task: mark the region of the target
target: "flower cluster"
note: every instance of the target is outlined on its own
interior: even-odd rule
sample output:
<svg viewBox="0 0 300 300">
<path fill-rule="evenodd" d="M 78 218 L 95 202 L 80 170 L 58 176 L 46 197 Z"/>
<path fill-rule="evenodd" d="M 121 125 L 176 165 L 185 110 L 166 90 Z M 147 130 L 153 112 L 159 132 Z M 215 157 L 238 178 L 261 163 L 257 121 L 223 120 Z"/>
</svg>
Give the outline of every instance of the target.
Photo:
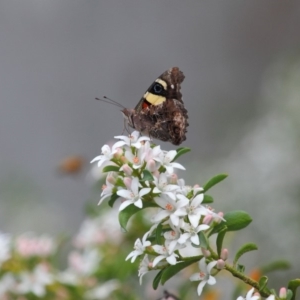
<svg viewBox="0 0 300 300">
<path fill-rule="evenodd" d="M 94 219 L 87 219 L 83 224 L 79 232 L 74 241 L 75 247 L 68 255 L 68 266 L 65 270 L 61 270 L 53 263 L 57 260 L 59 245 L 55 239 L 47 235 L 37 235 L 31 232 L 13 238 L 7 234 L 0 233 L 0 299 L 44 299 L 104 299 L 108 297 L 111 292 L 119 288 L 120 283 L 116 280 L 107 280 L 101 284 L 95 275 L 101 264 L 101 255 L 99 247 L 104 240 L 100 233 L 105 231 L 99 225 L 100 223 L 98 218 Z"/>
<path fill-rule="evenodd" d="M 127 256 L 126 260 L 130 259 L 133 263 L 138 256 L 144 255 L 139 270 L 140 281 L 145 274 L 151 270 L 164 269 L 168 267 L 185 261 L 185 257 L 181 253 L 182 248 L 202 248 L 207 249 L 208 245 L 207 238 L 214 226 L 224 221 L 222 213 L 215 213 L 213 209 L 205 204 L 210 202 L 205 197 L 203 188 L 197 185 L 193 186 L 187 186 L 183 179 L 179 179 L 175 173 L 175 169 L 185 170 L 184 166 L 174 161 L 181 155 L 190 149 L 180 148 L 176 150 L 164 151 L 159 146 L 153 145 L 148 137 L 142 136 L 136 131 L 129 136 L 116 136 L 117 141 L 113 146 L 103 145 L 101 154 L 91 161 L 96 162 L 103 172 L 107 173 L 106 182 L 103 186 L 99 204 L 108 199 L 111 206 L 119 200 L 120 220 L 127 220 L 120 225 L 124 228 L 130 216 L 141 209 L 149 207 L 157 207 L 150 220 L 153 225 L 149 231 L 145 233 L 142 239 L 137 239 L 134 246 L 134 250 Z M 197 294 L 201 294 L 203 287 L 206 283 L 211 285 L 216 282 L 210 273 L 218 262 L 208 255 L 200 260 L 199 265 L 201 272 L 191 276 L 190 281 L 200 281 Z M 206 260 L 210 261 L 206 267 Z"/>
</svg>

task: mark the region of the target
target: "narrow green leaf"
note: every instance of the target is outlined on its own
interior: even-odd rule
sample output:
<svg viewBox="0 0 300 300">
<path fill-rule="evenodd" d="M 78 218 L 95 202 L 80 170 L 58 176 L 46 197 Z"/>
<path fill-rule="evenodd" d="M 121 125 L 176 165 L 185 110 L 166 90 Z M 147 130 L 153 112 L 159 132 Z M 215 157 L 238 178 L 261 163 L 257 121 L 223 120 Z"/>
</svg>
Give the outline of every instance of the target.
<svg viewBox="0 0 300 300">
<path fill-rule="evenodd" d="M 173 160 L 172 161 L 172 162 L 176 160 L 182 155 L 186 153 L 191 151 L 191 149 L 186 147 L 181 147 L 176 150 L 177 152 L 177 153 Z"/>
<path fill-rule="evenodd" d="M 260 268 L 262 274 L 269 273 L 274 271 L 285 270 L 289 269 L 291 266 L 291 264 L 287 261 L 283 260 L 279 260 L 277 261 L 276 261 L 269 263 L 268 264 L 261 267 Z"/>
<path fill-rule="evenodd" d="M 141 209 L 132 204 L 126 207 L 124 210 L 120 211 L 119 216 L 119 222 L 121 227 L 126 231 L 126 227 L 129 220 L 131 216 L 140 211 L 143 209 L 150 207 L 157 207 L 157 204 L 153 202 L 144 202 L 143 204 L 143 208 L 141 208 Z"/>
<path fill-rule="evenodd" d="M 198 234 L 200 242 L 200 244 L 201 248 L 208 249 L 209 243 L 205 234 L 204 234 L 201 230 Z"/>
<path fill-rule="evenodd" d="M 224 217 L 223 217 L 226 221 L 227 222 L 222 221 L 222 222 L 215 226 L 210 234 L 211 235 L 215 233 L 219 232 L 223 229 L 226 224 L 227 228 L 227 231 L 235 231 L 240 230 L 246 227 L 251 223 L 252 219 L 249 214 L 243 211 L 233 211 L 224 215 Z"/>
<path fill-rule="evenodd" d="M 205 194 L 204 196 L 204 200 L 203 198 L 202 204 L 206 204 L 213 203 L 213 201 L 214 201 L 212 196 Z"/>
<path fill-rule="evenodd" d="M 228 174 L 220 174 L 218 175 L 217 175 L 212 178 L 205 184 L 204 185 L 203 187 L 204 191 L 205 192 L 218 183 L 222 181 L 227 177 L 228 177 Z"/>
<path fill-rule="evenodd" d="M 112 207 L 113 207 L 113 206 L 115 202 L 119 197 L 115 192 L 114 194 L 111 195 L 113 196 L 111 196 L 109 201 L 108 202 L 109 206 Z"/>
<path fill-rule="evenodd" d="M 262 291 L 266 286 L 268 282 L 268 277 L 266 276 L 262 276 L 259 280 L 258 285 L 259 283 L 259 291 Z"/>
<path fill-rule="evenodd" d="M 293 293 L 292 299 L 291 297 L 291 300 L 295 300 L 296 298 L 296 293 L 297 289 L 300 285 L 300 279 L 296 279 L 289 281 L 288 285 L 288 289 L 292 291 L 291 292 Z"/>
<path fill-rule="evenodd" d="M 224 238 L 227 231 L 227 227 L 223 229 L 219 232 L 219 233 L 216 240 L 217 252 L 219 257 L 220 257 L 223 243 Z"/>
<path fill-rule="evenodd" d="M 161 279 L 163 273 L 165 269 L 163 269 L 159 271 L 155 277 L 153 281 L 153 284 L 152 285 L 154 290 L 155 290 L 157 289 Z"/>
<path fill-rule="evenodd" d="M 113 171 L 115 172 L 119 172 L 120 167 L 119 166 L 107 165 L 109 166 L 105 166 L 102 171 L 104 173 Z"/>
<path fill-rule="evenodd" d="M 166 282 L 180 271 L 192 264 L 200 260 L 202 258 L 197 257 L 183 262 L 180 262 L 175 265 L 174 265 L 167 267 L 162 275 L 161 280 L 162 285 L 166 283 Z"/>
<path fill-rule="evenodd" d="M 256 245 L 252 243 L 248 243 L 244 245 L 237 251 L 237 252 L 233 261 L 233 264 L 234 266 L 242 255 L 248 252 L 253 251 L 258 249 Z"/>
<path fill-rule="evenodd" d="M 143 177 L 140 181 L 144 182 L 145 181 L 154 181 L 153 175 L 147 170 L 143 170 L 142 175 L 143 173 Z"/>
<path fill-rule="evenodd" d="M 162 233 L 162 225 L 161 223 L 157 226 L 156 231 L 156 242 L 158 245 L 162 245 L 163 244 Z"/>
</svg>

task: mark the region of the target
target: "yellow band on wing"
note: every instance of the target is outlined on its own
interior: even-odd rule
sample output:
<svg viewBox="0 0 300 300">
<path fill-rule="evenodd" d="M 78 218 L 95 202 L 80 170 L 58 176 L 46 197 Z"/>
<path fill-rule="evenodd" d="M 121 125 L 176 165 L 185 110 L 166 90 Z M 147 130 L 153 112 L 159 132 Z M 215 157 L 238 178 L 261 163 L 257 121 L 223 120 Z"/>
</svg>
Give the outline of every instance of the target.
<svg viewBox="0 0 300 300">
<path fill-rule="evenodd" d="M 165 101 L 166 101 L 166 97 L 157 95 L 147 92 L 144 95 L 144 97 L 147 101 L 153 105 L 157 106 L 158 105 L 159 105 Z"/>
</svg>

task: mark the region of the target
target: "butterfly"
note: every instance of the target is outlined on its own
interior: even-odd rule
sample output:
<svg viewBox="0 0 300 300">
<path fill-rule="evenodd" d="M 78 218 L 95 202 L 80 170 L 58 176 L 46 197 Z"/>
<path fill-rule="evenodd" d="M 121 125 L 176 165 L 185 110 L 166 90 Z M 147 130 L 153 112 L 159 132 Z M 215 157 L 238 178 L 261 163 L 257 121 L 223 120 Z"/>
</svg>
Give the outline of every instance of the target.
<svg viewBox="0 0 300 300">
<path fill-rule="evenodd" d="M 173 67 L 161 74 L 151 85 L 147 90 L 135 108 L 133 109 L 126 108 L 119 103 L 106 97 L 105 98 L 104 102 L 109 102 L 122 108 L 122 112 L 126 122 L 129 126 L 143 134 L 162 141 L 170 142 L 175 145 L 179 145 L 186 139 L 186 135 L 188 123 L 188 115 L 182 99 L 182 95 L 180 91 L 182 83 L 185 77 L 182 71 L 180 71 L 178 67 Z"/>
</svg>

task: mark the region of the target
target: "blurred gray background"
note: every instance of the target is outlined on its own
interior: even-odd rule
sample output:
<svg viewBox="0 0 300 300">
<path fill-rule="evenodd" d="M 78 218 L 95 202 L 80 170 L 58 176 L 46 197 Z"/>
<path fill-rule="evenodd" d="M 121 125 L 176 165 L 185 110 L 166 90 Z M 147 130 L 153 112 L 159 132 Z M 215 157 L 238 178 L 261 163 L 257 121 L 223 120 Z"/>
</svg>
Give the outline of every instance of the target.
<svg viewBox="0 0 300 300">
<path fill-rule="evenodd" d="M 279 0 L 251 1 L 179 1 L 175 0 L 153 1 L 130 0 L 126 1 L 28 0 L 0 0 L 0 10 L 0 230 L 15 233 L 31 230 L 55 234 L 63 232 L 71 234 L 76 231 L 84 217 L 84 204 L 89 200 L 97 204 L 98 199 L 91 191 L 92 185 L 88 162 L 79 174 L 68 176 L 58 174 L 57 167 L 60 161 L 70 155 L 82 155 L 87 162 L 100 153 L 101 146 L 123 131 L 123 118 L 118 108 L 95 101 L 95 97 L 107 95 L 128 107 L 134 107 L 153 80 L 165 70 L 174 66 L 180 67 L 186 75 L 182 88 L 183 98 L 189 113 L 189 124 L 187 139 L 183 145 L 192 148 L 192 152 L 182 157 L 180 161 L 188 170 L 181 174 L 189 184 L 202 184 L 213 175 L 224 172 L 229 173 L 229 178 L 211 192 L 215 198 L 214 206 L 217 211 L 246 210 L 252 215 L 254 222 L 244 233 L 236 236 L 231 247 L 236 250 L 243 242 L 257 242 L 260 250 L 249 255 L 249 267 L 281 257 L 300 265 L 298 256 L 300 220 L 299 187 L 300 177 L 299 154 L 300 128 L 300 50 L 300 2 Z M 299 276 L 296 266 L 288 273 L 278 274 L 277 280 Z M 173 149 L 172 145 L 163 144 L 164 149 Z"/>
</svg>

